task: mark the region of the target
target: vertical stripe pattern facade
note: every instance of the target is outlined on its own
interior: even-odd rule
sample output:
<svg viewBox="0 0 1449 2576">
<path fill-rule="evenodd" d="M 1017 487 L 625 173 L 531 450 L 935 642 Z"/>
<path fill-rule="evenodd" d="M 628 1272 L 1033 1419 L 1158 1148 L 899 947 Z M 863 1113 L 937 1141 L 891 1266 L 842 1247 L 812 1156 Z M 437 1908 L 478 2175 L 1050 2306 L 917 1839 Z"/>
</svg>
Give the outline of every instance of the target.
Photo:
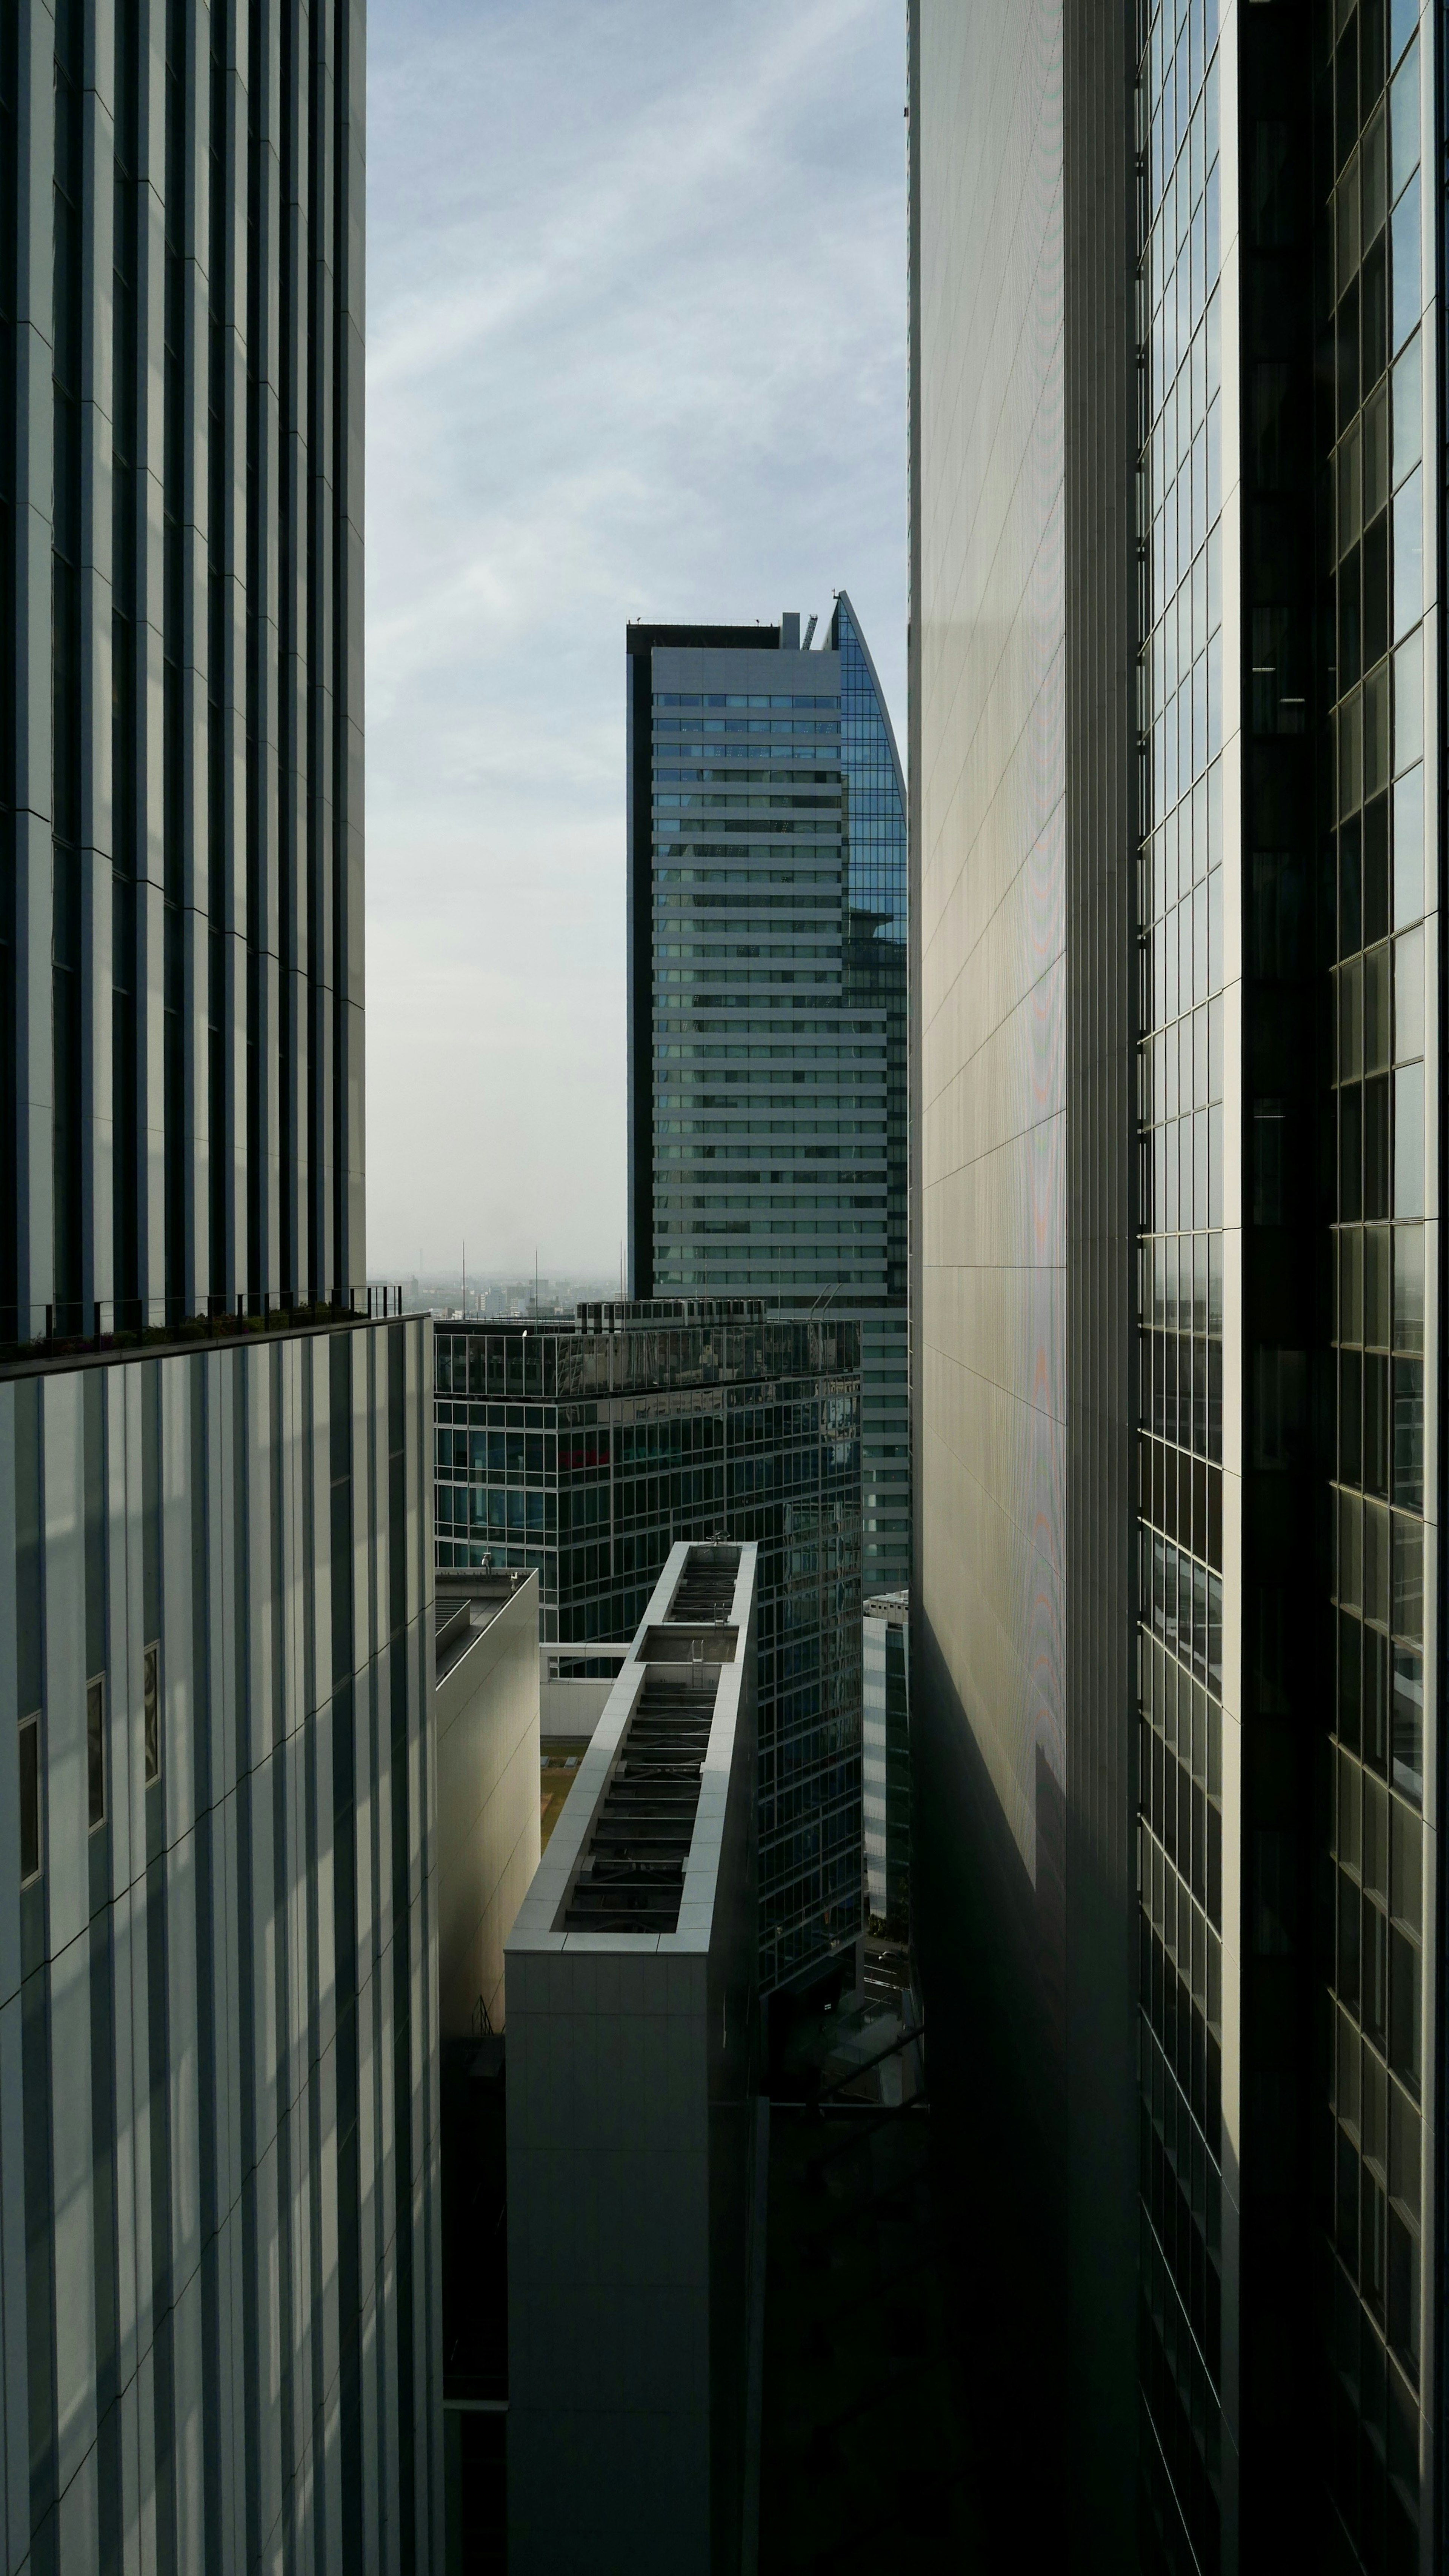
<svg viewBox="0 0 1449 2576">
<path fill-rule="evenodd" d="M 431 1330 L 419 1321 L 267 1335 L 241 1345 L 11 1376 L 0 1388 L 0 1707 L 20 1717 L 0 1730 L 0 2550 L 5 2568 L 428 2569 L 441 2563 L 435 1827 L 431 1721 L 432 1536 L 426 1476 Z"/>
<path fill-rule="evenodd" d="M 17 0 L 0 25 L 0 1151 L 0 1338 L 115 1329 L 329 1298 L 363 1276 L 361 575 L 364 7 L 346 0 Z"/>
</svg>

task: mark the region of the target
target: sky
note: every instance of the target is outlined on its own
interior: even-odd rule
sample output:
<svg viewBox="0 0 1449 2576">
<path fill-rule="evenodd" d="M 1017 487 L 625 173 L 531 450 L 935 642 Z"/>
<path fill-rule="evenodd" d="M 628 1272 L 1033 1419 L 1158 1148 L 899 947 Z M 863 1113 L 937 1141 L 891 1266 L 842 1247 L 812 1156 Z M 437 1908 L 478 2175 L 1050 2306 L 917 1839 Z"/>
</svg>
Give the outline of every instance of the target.
<svg viewBox="0 0 1449 2576">
<path fill-rule="evenodd" d="M 774 623 L 787 607 L 828 618 L 835 588 L 850 590 L 904 746 L 906 578 L 904 6 L 897 0 L 375 0 L 369 10 L 367 317 L 367 1186 L 370 1271 L 391 1277 L 460 1262 L 472 1273 L 532 1269 L 616 1275 L 625 1220 L 625 625 L 628 618 Z"/>
</svg>

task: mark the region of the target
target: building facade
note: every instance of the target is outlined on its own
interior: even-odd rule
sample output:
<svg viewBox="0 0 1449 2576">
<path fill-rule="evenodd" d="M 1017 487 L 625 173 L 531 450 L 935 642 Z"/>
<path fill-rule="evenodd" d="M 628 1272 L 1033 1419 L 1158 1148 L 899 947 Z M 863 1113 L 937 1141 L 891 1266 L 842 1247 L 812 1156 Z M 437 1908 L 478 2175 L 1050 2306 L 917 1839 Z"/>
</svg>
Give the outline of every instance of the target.
<svg viewBox="0 0 1449 2576">
<path fill-rule="evenodd" d="M 798 615 L 772 628 L 632 626 L 628 629 L 629 1195 L 631 1286 L 635 1296 L 743 1294 L 814 1304 L 858 1318 L 862 1337 L 863 1569 L 872 1589 L 908 1579 L 910 1470 L 907 1342 L 906 797 L 890 719 L 857 617 L 842 591 L 820 648 L 801 650 Z"/>
<path fill-rule="evenodd" d="M 0 48 L 0 625 L 5 634 L 0 735 L 0 1136 L 0 1331 L 117 1329 L 314 1298 L 363 1282 L 361 517 L 364 6 L 355 0 L 301 18 L 275 0 L 257 6 L 63 1 L 52 13 L 7 12 Z"/>
<path fill-rule="evenodd" d="M 362 1284 L 361 453 L 364 10 L 359 0 L 300 15 L 272 0 L 64 0 L 0 13 L 0 2059 L 0 2405 L 5 2567 L 432 2567 L 442 2550 L 435 1808 L 432 1724 L 431 1333 L 425 1319 L 375 1323 Z"/>
<path fill-rule="evenodd" d="M 912 918 L 919 926 L 917 1584 L 912 1610 L 918 1902 L 939 2101 L 953 2060 L 990 2073 L 1004 2113 L 999 2154 L 958 2105 L 957 2152 L 1035 2228 L 1031 2290 L 1059 2320 L 1043 2381 L 1040 2498 L 1083 2562 L 1245 2571 L 1307 2549 L 1324 2566 L 1430 2568 L 1442 2555 L 1442 2276 L 1435 2148 L 1444 2065 L 1436 1976 L 1440 971 L 1440 21 L 1409 6 L 948 9 L 918 0 L 911 20 Z M 946 1969 L 984 1939 L 986 1964 L 964 1997 Z"/>
<path fill-rule="evenodd" d="M 863 1930 L 860 1757 L 860 1364 L 856 1325 L 777 1314 L 750 1300 L 679 1300 L 582 1308 L 577 1325 L 438 1327 L 436 1342 L 436 1545 L 440 1573 L 472 1563 L 536 1568 L 543 1638 L 575 1645 L 633 1634 L 672 1546 L 684 1535 L 758 1545 L 759 1861 L 762 1984 L 809 1977 Z"/>
<path fill-rule="evenodd" d="M 672 1549 L 505 1948 L 508 2013 L 509 2565 L 524 2576 L 590 2563 L 658 2576 L 733 2576 L 754 2543 L 747 2522 L 751 2332 L 764 2284 L 755 2162 L 760 2143 L 755 1814 L 756 1548 L 683 1542 Z M 607 2372 L 592 2363 L 596 2343 L 612 2355 Z"/>
<path fill-rule="evenodd" d="M 862 1803 L 869 1913 L 900 1937 L 908 1933 L 910 1912 L 911 1802 L 909 1706 L 909 1594 L 899 1592 L 863 1600 L 863 1656 Z"/>
</svg>

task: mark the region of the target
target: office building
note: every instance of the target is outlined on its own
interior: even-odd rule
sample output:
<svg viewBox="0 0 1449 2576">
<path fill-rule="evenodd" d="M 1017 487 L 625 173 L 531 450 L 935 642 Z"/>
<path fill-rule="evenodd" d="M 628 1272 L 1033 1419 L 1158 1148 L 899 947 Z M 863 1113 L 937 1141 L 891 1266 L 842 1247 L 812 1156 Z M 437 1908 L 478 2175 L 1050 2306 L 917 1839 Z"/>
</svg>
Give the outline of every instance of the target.
<svg viewBox="0 0 1449 2576">
<path fill-rule="evenodd" d="M 980 2384 L 998 2462 L 1030 2469 L 1039 2525 L 1070 2562 L 1208 2570 L 1429 2568 L 1443 2560 L 1443 2260 L 1436 2143 L 1445 2062 L 1437 1994 L 1440 982 L 1442 26 L 1410 1 L 1062 12 L 914 0 L 911 25 L 912 922 L 918 926 L 916 1588 L 912 1605 L 915 1885 L 937 2101 L 1003 2250 L 999 2315 L 1034 2388 L 1030 2424 L 990 2396 L 1016 2379 L 994 2351 Z"/>
<path fill-rule="evenodd" d="M 6 2567 L 432 2566 L 441 2541 L 429 1326 L 378 1319 L 364 1286 L 361 1101 L 361 319 L 363 10 L 62 3 L 0 12 L 0 2048 L 0 2398 Z"/>
<path fill-rule="evenodd" d="M 774 627 L 628 627 L 629 1262 L 632 1295 L 769 1294 L 857 1317 L 862 1339 L 862 1575 L 872 1591 L 908 1580 L 910 1475 L 907 1341 L 906 798 L 893 730 L 859 621 L 842 591 L 818 650 L 793 613 Z"/>
<path fill-rule="evenodd" d="M 863 1600 L 862 1761 L 862 1805 L 869 1913 L 898 1936 L 908 1935 L 911 1829 L 909 1706 L 909 1595 L 903 1591 Z"/>
<path fill-rule="evenodd" d="M 578 1644 L 627 1638 L 638 1625 L 671 1548 L 683 1536 L 757 1544 L 761 1979 L 764 1986 L 809 1979 L 835 1963 L 863 1933 L 860 1786 L 860 1364 L 856 1324 L 775 1312 L 755 1300 L 677 1300 L 581 1307 L 576 1324 L 439 1326 L 436 1339 L 436 1527 L 439 1570 L 481 1563 L 538 1570 L 544 1641 Z"/>
<path fill-rule="evenodd" d="M 759 2048 L 756 1986 L 755 1761 L 756 1547 L 682 1543 L 673 1547 L 506 1946 L 508 2012 L 509 2564 L 521 2576 L 577 2565 L 732 2575 L 741 2565 L 751 2281 L 764 2276 L 752 2258 Z"/>
</svg>

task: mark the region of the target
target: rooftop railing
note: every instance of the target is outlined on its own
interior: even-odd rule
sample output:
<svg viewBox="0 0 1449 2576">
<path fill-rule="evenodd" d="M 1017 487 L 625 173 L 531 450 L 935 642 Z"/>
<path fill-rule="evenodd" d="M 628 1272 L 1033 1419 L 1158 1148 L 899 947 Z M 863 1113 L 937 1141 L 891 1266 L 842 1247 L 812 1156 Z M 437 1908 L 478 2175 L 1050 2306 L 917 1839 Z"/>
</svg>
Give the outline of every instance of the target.
<svg viewBox="0 0 1449 2576">
<path fill-rule="evenodd" d="M 355 1323 L 400 1319 L 404 1312 L 402 1287 L 369 1282 L 358 1286 L 337 1288 L 313 1299 L 298 1291 L 238 1293 L 235 1301 L 211 1296 L 193 1308 L 179 1298 L 64 1301 L 28 1306 L 0 1305 L 0 1371 L 13 1371 L 70 1360 L 144 1351 L 178 1350 L 281 1333 L 333 1330 Z"/>
</svg>

